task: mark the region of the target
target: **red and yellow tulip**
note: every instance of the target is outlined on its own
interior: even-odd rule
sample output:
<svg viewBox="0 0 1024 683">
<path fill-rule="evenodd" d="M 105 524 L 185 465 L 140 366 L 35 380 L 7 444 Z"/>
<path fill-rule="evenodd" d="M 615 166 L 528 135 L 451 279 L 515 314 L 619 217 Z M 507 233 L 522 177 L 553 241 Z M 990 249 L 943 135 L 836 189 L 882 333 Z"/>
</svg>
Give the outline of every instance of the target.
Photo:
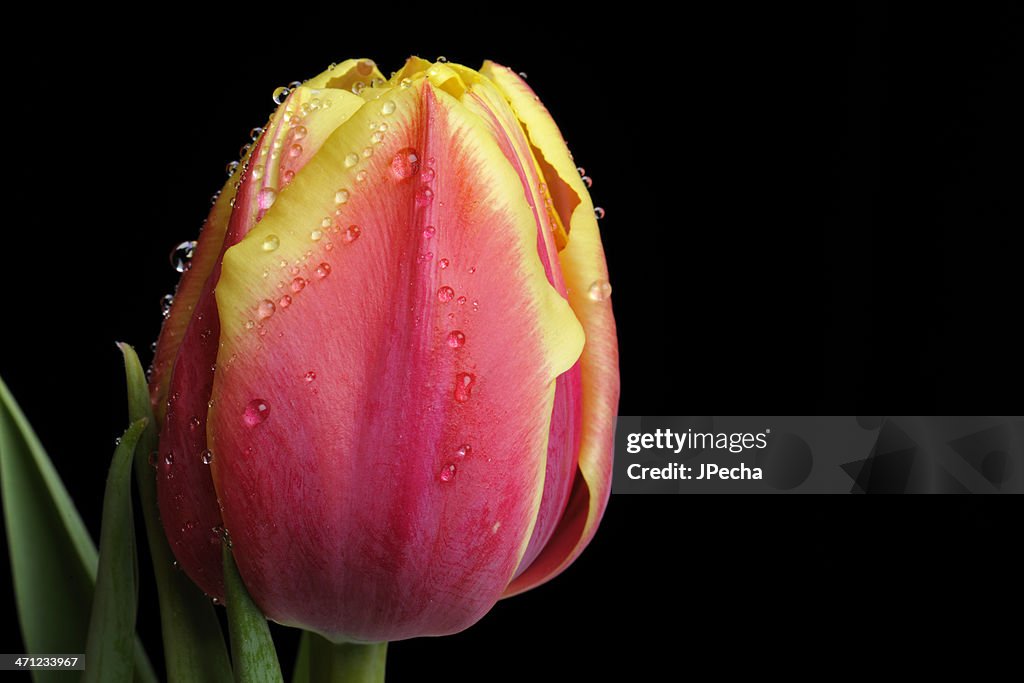
<svg viewBox="0 0 1024 683">
<path fill-rule="evenodd" d="M 499 599 L 536 587 L 564 570 L 592 539 L 608 498 L 619 384 L 616 340 L 605 260 L 591 200 L 554 121 L 526 83 L 507 68 L 487 62 L 480 70 L 412 58 L 388 81 L 370 60 L 349 60 L 288 91 L 218 198 L 202 233 L 159 339 L 150 393 L 161 430 L 157 478 L 161 519 L 180 567 L 208 594 L 222 598 L 221 532 L 227 529 L 241 577 L 267 617 L 341 640 L 370 642 L 458 632 L 480 619 Z"/>
</svg>

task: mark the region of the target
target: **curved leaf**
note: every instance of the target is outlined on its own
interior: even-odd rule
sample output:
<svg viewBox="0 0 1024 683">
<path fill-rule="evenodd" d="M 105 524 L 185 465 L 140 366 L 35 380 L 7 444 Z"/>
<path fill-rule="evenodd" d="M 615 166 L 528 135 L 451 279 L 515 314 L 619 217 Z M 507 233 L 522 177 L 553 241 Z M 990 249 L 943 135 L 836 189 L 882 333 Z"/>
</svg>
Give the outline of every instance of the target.
<svg viewBox="0 0 1024 683">
<path fill-rule="evenodd" d="M 83 683 L 126 680 L 130 678 L 133 668 L 132 654 L 137 604 L 138 578 L 130 479 L 132 459 L 136 445 L 148 421 L 144 418 L 133 422 L 120 440 L 114 454 L 107 479 L 103 505 L 103 518 L 100 539 L 99 571 L 93 600 L 86 652 L 87 667 L 83 676 Z"/>
<path fill-rule="evenodd" d="M 223 545 L 224 579 L 232 654 L 236 683 L 282 683 L 283 679 L 275 649 L 266 619 L 249 595 L 239 574 L 228 544 Z"/>
<path fill-rule="evenodd" d="M 135 471 L 157 585 L 167 674 L 170 683 L 225 683 L 233 678 L 221 629 L 212 605 L 183 573 L 174 569 L 173 558 L 157 514 L 155 472 L 148 462 L 149 454 L 157 449 L 157 434 L 151 410 L 145 376 L 137 355 L 131 345 L 119 344 L 125 359 L 130 419 L 148 418 L 149 422 L 141 437 L 135 453 Z"/>
</svg>

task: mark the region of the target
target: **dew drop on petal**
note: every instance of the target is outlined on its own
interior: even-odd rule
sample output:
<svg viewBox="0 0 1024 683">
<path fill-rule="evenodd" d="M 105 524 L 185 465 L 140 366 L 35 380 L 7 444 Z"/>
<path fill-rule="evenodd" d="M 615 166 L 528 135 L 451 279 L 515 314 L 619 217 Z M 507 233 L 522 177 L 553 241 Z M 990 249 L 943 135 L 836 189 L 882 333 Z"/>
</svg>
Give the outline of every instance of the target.
<svg viewBox="0 0 1024 683">
<path fill-rule="evenodd" d="M 432 203 L 434 196 L 433 190 L 428 185 L 423 185 L 416 190 L 415 197 L 416 203 L 421 206 L 426 206 Z"/>
<path fill-rule="evenodd" d="M 233 175 L 239 166 L 239 161 L 232 161 L 227 164 L 225 168 L 226 173 L 229 177 Z"/>
<path fill-rule="evenodd" d="M 281 308 L 286 308 L 290 306 L 292 302 L 291 296 L 287 295 L 283 295 L 279 300 L 277 305 Z"/>
<path fill-rule="evenodd" d="M 189 268 L 191 260 L 193 257 L 197 241 L 184 241 L 175 246 L 170 255 L 170 261 L 172 266 L 176 272 L 183 273 Z"/>
<path fill-rule="evenodd" d="M 262 188 L 257 195 L 259 208 L 264 210 L 268 209 L 273 205 L 277 198 L 277 193 L 275 189 L 270 187 Z"/>
<path fill-rule="evenodd" d="M 437 296 L 438 300 L 444 303 L 450 302 L 454 297 L 455 294 L 453 289 L 448 286 L 441 286 L 437 291 Z"/>
<path fill-rule="evenodd" d="M 401 181 L 408 179 L 419 171 L 420 163 L 420 159 L 418 154 L 414 148 L 410 147 L 406 147 L 396 152 L 391 161 L 391 172 L 395 179 Z"/>
<path fill-rule="evenodd" d="M 604 218 L 606 214 L 606 210 L 601 207 L 594 207 L 594 214 L 596 219 L 600 220 Z"/>
<path fill-rule="evenodd" d="M 341 205 L 347 203 L 349 199 L 350 195 L 347 189 L 339 189 L 335 194 L 334 201 L 336 205 Z"/>
<path fill-rule="evenodd" d="M 471 396 L 472 391 L 476 378 L 472 373 L 463 372 L 457 374 L 455 381 L 454 397 L 457 402 L 464 403 L 468 401 Z"/>
<path fill-rule="evenodd" d="M 170 316 L 171 310 L 174 301 L 174 297 L 172 294 L 168 294 L 161 298 L 161 306 L 162 314 L 165 319 Z"/>
<path fill-rule="evenodd" d="M 467 301 L 467 297 L 463 296 L 459 296 L 456 302 L 460 305 L 464 305 Z"/>
<path fill-rule="evenodd" d="M 308 383 L 313 382 L 316 378 L 316 373 L 311 370 L 306 372 L 304 376 L 304 381 Z"/>
<path fill-rule="evenodd" d="M 272 98 L 275 104 L 280 105 L 285 101 L 290 92 L 288 88 L 283 86 L 279 86 L 274 90 L 272 94 Z"/>
<path fill-rule="evenodd" d="M 461 459 L 469 456 L 472 451 L 472 447 L 468 444 L 463 444 L 456 450 L 456 456 Z"/>
<path fill-rule="evenodd" d="M 399 84 L 400 88 L 407 89 L 412 86 L 412 80 L 409 78 L 403 78 Z"/>
<path fill-rule="evenodd" d="M 318 241 L 322 239 L 323 235 L 323 231 L 320 229 L 314 229 L 310 234 L 310 238 L 314 241 Z"/>
<path fill-rule="evenodd" d="M 392 101 L 389 100 L 384 102 L 381 108 L 381 113 L 384 115 L 389 115 L 393 114 L 396 109 L 396 104 Z"/>
<path fill-rule="evenodd" d="M 449 260 L 445 258 L 441 258 L 443 259 L 440 259 L 438 264 L 440 269 L 444 270 L 448 268 L 449 266 Z"/>
<path fill-rule="evenodd" d="M 435 171 L 431 168 L 427 168 L 423 170 L 420 176 L 421 182 L 428 183 L 434 180 L 435 176 Z"/>
<path fill-rule="evenodd" d="M 213 453 L 209 448 L 203 451 L 201 456 L 203 464 L 209 465 L 213 460 Z"/>
<path fill-rule="evenodd" d="M 275 311 L 275 306 L 273 302 L 268 299 L 264 299 L 258 304 L 257 309 L 258 317 L 262 320 L 271 317 Z"/>
<path fill-rule="evenodd" d="M 440 479 L 442 482 L 449 483 L 455 479 L 457 469 L 455 463 L 447 463 L 442 468 L 440 474 Z"/>
<path fill-rule="evenodd" d="M 436 232 L 436 228 L 433 226 L 427 226 L 423 231 L 424 238 L 429 239 L 433 237 Z"/>
<path fill-rule="evenodd" d="M 605 280 L 596 280 L 588 287 L 588 296 L 595 301 L 602 301 L 606 300 L 611 296 L 612 288 L 609 282 Z"/>
<path fill-rule="evenodd" d="M 325 262 L 318 265 L 315 271 L 316 275 L 321 279 L 327 277 L 331 271 L 331 266 Z"/>
<path fill-rule="evenodd" d="M 291 285 L 291 290 L 296 293 L 301 291 L 305 287 L 306 283 L 305 279 L 301 277 L 297 277 L 292 280 Z"/>
<path fill-rule="evenodd" d="M 368 176 L 367 171 L 363 170 L 356 173 L 356 181 L 359 183 L 365 182 Z"/>
<path fill-rule="evenodd" d="M 307 136 L 308 132 L 307 127 L 299 125 L 293 128 L 292 132 L 293 136 L 293 140 L 297 141 L 301 140 Z"/>
<path fill-rule="evenodd" d="M 460 348 L 465 344 L 466 340 L 465 334 L 457 329 L 449 333 L 447 337 L 447 345 L 453 348 Z"/>
<path fill-rule="evenodd" d="M 342 236 L 342 240 L 344 244 L 350 244 L 359 238 L 361 231 L 360 227 L 357 225 L 350 225 L 345 231 Z"/>
<path fill-rule="evenodd" d="M 280 241 L 277 235 L 271 234 L 265 237 L 262 243 L 262 249 L 266 252 L 271 252 L 277 249 L 280 245 Z"/>
<path fill-rule="evenodd" d="M 593 179 L 588 176 L 582 176 L 582 180 L 586 186 L 587 188 L 591 188 L 593 184 Z"/>
<path fill-rule="evenodd" d="M 197 416 L 192 416 L 189 422 L 189 426 L 191 431 L 195 431 L 201 424 L 201 419 Z"/>
<path fill-rule="evenodd" d="M 243 413 L 243 421 L 247 427 L 253 427 L 265 421 L 269 414 L 270 410 L 270 406 L 265 400 L 257 398 L 250 401 L 246 406 Z"/>
<path fill-rule="evenodd" d="M 359 158 L 357 154 L 354 153 L 350 153 L 345 156 L 344 163 L 345 168 L 351 168 L 355 166 L 358 162 Z"/>
</svg>

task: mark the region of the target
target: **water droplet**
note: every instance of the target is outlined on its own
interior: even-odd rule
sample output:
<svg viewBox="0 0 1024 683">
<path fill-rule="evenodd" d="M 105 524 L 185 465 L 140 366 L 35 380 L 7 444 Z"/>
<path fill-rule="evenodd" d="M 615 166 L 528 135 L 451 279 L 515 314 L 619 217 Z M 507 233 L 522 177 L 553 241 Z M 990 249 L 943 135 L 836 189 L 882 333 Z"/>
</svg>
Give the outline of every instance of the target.
<svg viewBox="0 0 1024 683">
<path fill-rule="evenodd" d="M 456 452 L 456 456 L 461 459 L 469 456 L 472 452 L 472 447 L 468 444 L 463 444 L 458 448 Z"/>
<path fill-rule="evenodd" d="M 251 143 L 246 143 L 240 148 L 238 156 L 241 158 L 244 158 L 251 148 Z"/>
<path fill-rule="evenodd" d="M 597 280 L 590 285 L 588 289 L 588 296 L 595 301 L 603 301 L 608 299 L 612 292 L 612 288 L 609 282 L 605 280 Z"/>
<path fill-rule="evenodd" d="M 522 72 L 522 71 L 517 74 L 524 80 L 527 80 L 528 76 L 526 72 Z"/>
<path fill-rule="evenodd" d="M 268 299 L 264 299 L 258 304 L 257 309 L 258 317 L 262 320 L 269 318 L 275 313 L 275 306 L 273 302 Z"/>
<path fill-rule="evenodd" d="M 316 373 L 311 370 L 306 372 L 304 376 L 304 380 L 308 383 L 313 382 L 316 378 Z"/>
<path fill-rule="evenodd" d="M 282 175 L 282 184 L 287 185 L 292 182 L 295 176 L 295 171 L 291 169 L 287 169 Z"/>
<path fill-rule="evenodd" d="M 457 402 L 464 403 L 469 400 L 476 378 L 472 373 L 461 372 L 457 374 L 455 381 L 454 397 Z"/>
<path fill-rule="evenodd" d="M 274 90 L 272 94 L 272 98 L 275 104 L 280 105 L 285 101 L 290 92 L 288 88 L 283 86 L 279 86 Z"/>
<path fill-rule="evenodd" d="M 411 147 L 407 147 L 396 152 L 391 161 L 391 171 L 396 180 L 403 181 L 409 178 L 418 172 L 420 165 L 420 159 L 416 150 Z"/>
<path fill-rule="evenodd" d="M 454 297 L 454 291 L 451 287 L 447 286 L 442 286 L 437 290 L 437 294 L 438 300 L 444 303 L 450 302 Z"/>
<path fill-rule="evenodd" d="M 455 463 L 447 463 L 441 468 L 440 477 L 441 481 L 447 483 L 453 481 L 455 478 L 457 469 Z"/>
<path fill-rule="evenodd" d="M 596 219 L 600 220 L 604 218 L 606 214 L 606 210 L 601 207 L 594 207 L 594 214 Z"/>
<path fill-rule="evenodd" d="M 425 183 L 431 182 L 435 177 L 435 173 L 434 169 L 428 167 L 424 169 L 420 176 L 421 181 Z"/>
<path fill-rule="evenodd" d="M 593 184 L 593 179 L 588 176 L 582 176 L 582 180 L 586 186 L 587 188 L 591 188 Z"/>
<path fill-rule="evenodd" d="M 373 60 L 364 59 L 357 63 L 357 70 L 360 75 L 367 76 L 371 74 L 376 65 Z"/>
<path fill-rule="evenodd" d="M 306 282 L 302 277 L 297 277 L 291 281 L 291 290 L 296 293 L 305 288 Z"/>
<path fill-rule="evenodd" d="M 415 197 L 417 204 L 421 206 L 429 205 L 433 201 L 434 195 L 433 191 L 428 185 L 423 185 L 417 189 Z"/>
<path fill-rule="evenodd" d="M 189 426 L 191 431 L 195 431 L 201 424 L 201 419 L 197 416 L 192 416 L 189 422 Z"/>
<path fill-rule="evenodd" d="M 231 161 L 226 165 L 225 169 L 226 173 L 229 177 L 233 175 L 239 166 L 239 161 Z"/>
<path fill-rule="evenodd" d="M 405 89 L 409 89 L 412 85 L 412 80 L 409 78 L 402 78 L 399 84 L 400 88 Z"/>
<path fill-rule="evenodd" d="M 292 129 L 293 140 L 298 141 L 303 139 L 307 136 L 308 132 L 307 127 L 300 125 Z"/>
<path fill-rule="evenodd" d="M 165 455 L 164 461 L 167 466 L 173 465 L 174 459 L 174 455 L 172 451 L 168 451 Z"/>
<path fill-rule="evenodd" d="M 347 203 L 351 194 L 345 189 L 340 189 L 335 193 L 334 201 L 336 205 L 341 205 Z"/>
<path fill-rule="evenodd" d="M 251 330 L 255 327 L 255 323 L 254 321 L 250 319 L 245 324 L 245 329 L 250 330 Z"/>
<path fill-rule="evenodd" d="M 217 191 L 211 198 L 211 205 L 215 205 L 219 199 L 221 195 L 221 191 Z"/>
<path fill-rule="evenodd" d="M 243 413 L 243 420 L 247 427 L 253 427 L 261 423 L 268 417 L 270 410 L 269 404 L 264 399 L 252 399 L 246 406 Z"/>
<path fill-rule="evenodd" d="M 392 101 L 389 100 L 384 102 L 381 108 L 381 113 L 384 115 L 389 115 L 393 114 L 396 109 L 396 104 Z"/>
<path fill-rule="evenodd" d="M 585 176 L 586 172 L 584 168 L 582 167 L 577 167 L 577 171 L 581 177 Z"/>
<path fill-rule="evenodd" d="M 262 249 L 267 252 L 271 252 L 277 249 L 280 245 L 280 241 L 277 235 L 271 234 L 265 237 L 262 244 Z"/>
<path fill-rule="evenodd" d="M 301 155 L 303 151 L 303 147 L 299 144 L 292 144 L 289 149 L 289 155 L 294 158 Z"/>
<path fill-rule="evenodd" d="M 359 183 L 365 182 L 367 178 L 367 171 L 364 170 L 357 172 L 355 180 Z"/>
<path fill-rule="evenodd" d="M 343 243 L 350 244 L 360 237 L 361 231 L 360 227 L 357 225 L 350 225 L 345 231 L 342 237 Z"/>
<path fill-rule="evenodd" d="M 449 333 L 447 337 L 447 342 L 450 347 L 455 348 L 461 347 L 465 344 L 466 340 L 465 334 L 460 331 L 456 330 Z"/>
<path fill-rule="evenodd" d="M 351 168 L 357 164 L 359 159 L 358 155 L 354 153 L 350 153 L 345 156 L 344 163 L 345 168 Z"/>
<path fill-rule="evenodd" d="M 289 307 L 292 302 L 292 297 L 288 295 L 284 295 L 278 300 L 278 306 L 283 309 Z"/>
<path fill-rule="evenodd" d="M 469 268 L 467 272 L 472 275 L 473 274 L 476 272 L 476 268 L 477 267 L 473 266 Z"/>
<path fill-rule="evenodd" d="M 424 238 L 429 239 L 435 235 L 437 229 L 433 226 L 427 226 L 423 231 Z"/>
<path fill-rule="evenodd" d="M 249 134 L 250 138 L 253 142 L 257 141 L 264 131 L 263 127 L 255 127 L 250 130 Z"/>
<path fill-rule="evenodd" d="M 440 259 L 438 264 L 440 269 L 444 270 L 448 268 L 450 264 L 449 260 L 445 258 L 441 258 L 443 259 Z"/>
<path fill-rule="evenodd" d="M 310 234 L 310 236 L 313 241 L 319 241 L 323 236 L 323 231 L 320 229 L 314 229 Z"/>
<path fill-rule="evenodd" d="M 321 279 L 326 277 L 331 273 L 331 268 L 328 263 L 324 262 L 324 263 L 319 264 L 315 270 L 316 275 Z"/>
<path fill-rule="evenodd" d="M 372 156 L 374 151 L 372 147 L 365 147 L 362 151 L 362 155 L 364 158 L 368 158 Z"/>
<path fill-rule="evenodd" d="M 168 294 L 161 298 L 161 306 L 162 314 L 165 319 L 169 318 L 174 299 L 174 297 L 172 294 Z"/>
<path fill-rule="evenodd" d="M 259 208 L 264 210 L 268 209 L 273 205 L 277 198 L 277 192 L 274 188 L 268 187 L 264 187 L 259 192 L 257 196 Z"/>
<path fill-rule="evenodd" d="M 203 464 L 209 465 L 213 460 L 213 452 L 209 449 L 205 449 L 202 453 L 201 457 Z"/>
<path fill-rule="evenodd" d="M 467 297 L 463 296 L 459 296 L 456 302 L 460 305 L 464 305 L 467 301 Z"/>
<path fill-rule="evenodd" d="M 170 261 L 172 266 L 177 272 L 181 273 L 188 269 L 196 247 L 197 241 L 183 241 L 173 248 L 170 254 Z"/>
</svg>

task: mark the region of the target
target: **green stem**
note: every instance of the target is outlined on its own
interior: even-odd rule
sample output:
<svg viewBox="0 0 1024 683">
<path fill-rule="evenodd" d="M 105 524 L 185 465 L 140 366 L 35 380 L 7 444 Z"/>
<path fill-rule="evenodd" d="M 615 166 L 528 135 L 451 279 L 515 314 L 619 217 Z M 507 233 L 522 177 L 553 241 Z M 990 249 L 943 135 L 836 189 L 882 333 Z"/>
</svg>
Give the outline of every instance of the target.
<svg viewBox="0 0 1024 683">
<path fill-rule="evenodd" d="M 334 644 L 318 635 L 310 633 L 310 680 L 337 683 L 383 683 L 385 679 L 385 671 L 387 642 L 367 644 L 358 644 L 350 643 Z"/>
</svg>

